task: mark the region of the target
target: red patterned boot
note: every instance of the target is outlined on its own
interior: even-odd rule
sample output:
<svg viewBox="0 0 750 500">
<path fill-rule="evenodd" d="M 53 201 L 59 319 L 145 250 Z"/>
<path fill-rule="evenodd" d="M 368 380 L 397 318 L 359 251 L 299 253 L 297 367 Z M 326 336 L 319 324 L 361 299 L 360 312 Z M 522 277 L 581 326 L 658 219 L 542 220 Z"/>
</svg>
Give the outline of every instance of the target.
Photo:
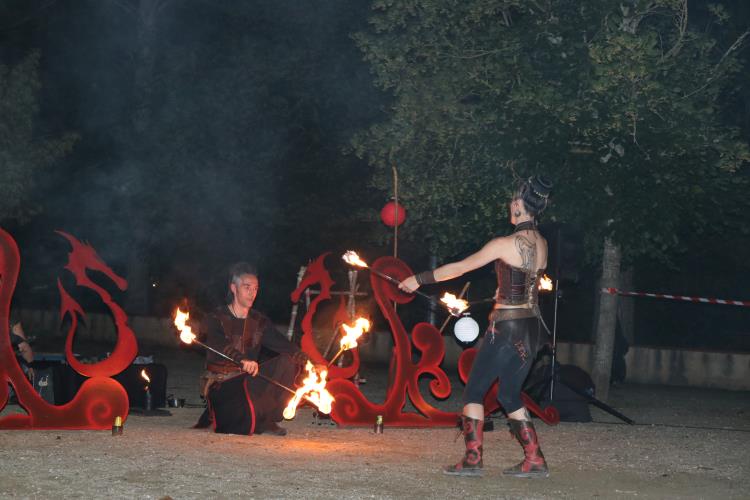
<svg viewBox="0 0 750 500">
<path fill-rule="evenodd" d="M 462 416 L 462 426 L 466 449 L 463 459 L 455 465 L 444 467 L 443 472 L 448 475 L 471 476 L 482 476 L 483 431 L 484 419 L 474 419 L 466 416 Z"/>
<path fill-rule="evenodd" d="M 502 474 L 518 477 L 530 477 L 537 478 L 550 476 L 546 462 L 539 446 L 537 435 L 533 423 L 529 420 L 519 420 L 509 419 L 509 424 L 513 435 L 519 442 L 523 448 L 525 456 L 524 461 L 511 468 L 504 470 Z"/>
</svg>

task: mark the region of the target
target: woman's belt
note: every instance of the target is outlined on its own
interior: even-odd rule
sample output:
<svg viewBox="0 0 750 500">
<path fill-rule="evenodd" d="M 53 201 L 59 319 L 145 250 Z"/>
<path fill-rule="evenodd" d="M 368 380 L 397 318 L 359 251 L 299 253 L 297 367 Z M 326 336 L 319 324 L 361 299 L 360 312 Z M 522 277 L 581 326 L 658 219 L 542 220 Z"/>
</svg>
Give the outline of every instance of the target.
<svg viewBox="0 0 750 500">
<path fill-rule="evenodd" d="M 553 334 L 552 333 L 545 323 L 538 305 L 534 304 L 529 307 L 513 308 L 503 308 L 495 309 L 490 313 L 489 320 L 493 322 L 507 321 L 516 319 L 537 318 L 549 336 Z"/>
<path fill-rule="evenodd" d="M 533 308 L 505 308 L 495 309 L 490 313 L 489 320 L 494 322 L 537 317 L 537 314 Z"/>
</svg>

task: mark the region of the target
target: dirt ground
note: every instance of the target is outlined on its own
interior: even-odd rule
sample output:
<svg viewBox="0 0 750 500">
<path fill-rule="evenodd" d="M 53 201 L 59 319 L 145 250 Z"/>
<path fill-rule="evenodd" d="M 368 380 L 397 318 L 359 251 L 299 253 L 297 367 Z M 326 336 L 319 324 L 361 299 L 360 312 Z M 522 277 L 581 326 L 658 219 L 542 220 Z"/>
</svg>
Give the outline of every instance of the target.
<svg viewBox="0 0 750 500">
<path fill-rule="evenodd" d="M 521 447 L 509 437 L 502 419 L 495 420 L 496 431 L 485 434 L 485 475 L 481 478 L 457 478 L 441 475 L 440 466 L 457 461 L 463 450 L 455 429 L 387 429 L 379 436 L 366 429 L 345 429 L 314 423 L 311 409 L 301 409 L 295 420 L 282 424 L 290 431 L 286 437 L 220 435 L 190 428 L 201 412 L 195 383 L 202 364 L 198 356 L 188 352 L 161 352 L 157 359 L 169 368 L 168 392 L 187 399 L 191 407 L 171 409 L 171 416 L 153 417 L 130 414 L 122 436 L 113 437 L 109 431 L 0 431 L 0 498 L 334 498 L 568 498 L 573 499 L 596 498 L 750 498 L 750 393 L 632 385 L 613 387 L 610 403 L 638 423 L 632 427 L 593 407 L 594 423 L 535 424 L 552 473 L 548 479 L 527 480 L 502 477 L 501 471 L 521 459 Z M 369 382 L 362 389 L 374 400 L 383 399 L 386 375 L 385 367 L 370 367 L 362 372 Z M 439 406 L 458 410 L 460 386 L 454 386 L 454 396 Z M 21 409 L 10 404 L 2 414 Z"/>
</svg>

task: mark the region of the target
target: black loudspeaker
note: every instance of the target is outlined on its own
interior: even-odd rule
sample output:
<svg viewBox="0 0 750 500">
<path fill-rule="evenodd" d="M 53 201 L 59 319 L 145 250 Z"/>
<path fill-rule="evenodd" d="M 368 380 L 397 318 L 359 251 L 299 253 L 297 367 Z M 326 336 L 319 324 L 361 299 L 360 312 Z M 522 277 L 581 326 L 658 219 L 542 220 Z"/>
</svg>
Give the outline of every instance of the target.
<svg viewBox="0 0 750 500">
<path fill-rule="evenodd" d="M 31 365 L 35 370 L 34 388 L 46 402 L 57 405 L 62 405 L 71 401 L 79 390 L 86 378 L 73 370 L 66 362 L 43 360 L 34 361 Z M 146 395 L 145 390 L 146 382 L 140 373 L 144 369 L 151 380 L 149 385 L 153 408 L 162 408 L 166 406 L 166 395 L 167 369 L 164 364 L 153 364 L 131 365 L 122 372 L 114 377 L 125 389 L 128 395 L 130 407 L 136 407 L 145 408 Z"/>
<path fill-rule="evenodd" d="M 116 380 L 126 389 L 129 399 L 130 407 L 134 407 L 145 408 L 146 393 L 145 390 L 146 382 L 140 373 L 144 370 L 150 379 L 149 390 L 151 394 L 153 408 L 162 408 L 166 406 L 166 395 L 167 369 L 165 365 L 152 363 L 143 365 L 131 365 L 119 374 L 113 377 Z"/>
<path fill-rule="evenodd" d="M 56 372 L 53 367 L 35 368 L 34 387 L 35 391 L 47 402 L 51 404 L 56 404 L 56 398 L 55 396 L 56 388 L 59 392 L 59 379 Z"/>
<path fill-rule="evenodd" d="M 85 378 L 71 369 L 69 365 L 59 360 L 50 360 L 42 358 L 34 361 L 30 366 L 34 369 L 35 375 L 33 384 L 36 391 L 44 400 L 51 404 L 60 405 L 66 404 L 72 399 Z"/>
</svg>

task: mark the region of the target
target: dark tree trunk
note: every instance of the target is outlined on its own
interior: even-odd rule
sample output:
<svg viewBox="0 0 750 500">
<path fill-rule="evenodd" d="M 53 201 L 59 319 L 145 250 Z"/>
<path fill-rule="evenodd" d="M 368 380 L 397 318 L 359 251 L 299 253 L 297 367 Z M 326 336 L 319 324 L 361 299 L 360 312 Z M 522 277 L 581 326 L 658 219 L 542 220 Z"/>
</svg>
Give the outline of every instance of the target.
<svg viewBox="0 0 750 500">
<path fill-rule="evenodd" d="M 618 305 L 618 295 L 602 293 L 600 299 L 598 325 L 595 333 L 594 362 L 592 377 L 596 388 L 596 397 L 605 402 L 607 401 L 610 381 Z M 620 247 L 609 238 L 605 238 L 602 265 L 602 275 L 600 288 L 617 288 L 619 284 L 621 257 Z"/>
<path fill-rule="evenodd" d="M 635 305 L 633 297 L 620 296 L 619 301 L 619 309 L 618 320 L 621 327 L 622 333 L 629 346 L 633 346 L 635 341 L 634 324 L 634 319 Z M 634 269 L 631 265 L 621 272 L 620 281 L 620 286 L 623 290 L 634 291 Z"/>
</svg>

